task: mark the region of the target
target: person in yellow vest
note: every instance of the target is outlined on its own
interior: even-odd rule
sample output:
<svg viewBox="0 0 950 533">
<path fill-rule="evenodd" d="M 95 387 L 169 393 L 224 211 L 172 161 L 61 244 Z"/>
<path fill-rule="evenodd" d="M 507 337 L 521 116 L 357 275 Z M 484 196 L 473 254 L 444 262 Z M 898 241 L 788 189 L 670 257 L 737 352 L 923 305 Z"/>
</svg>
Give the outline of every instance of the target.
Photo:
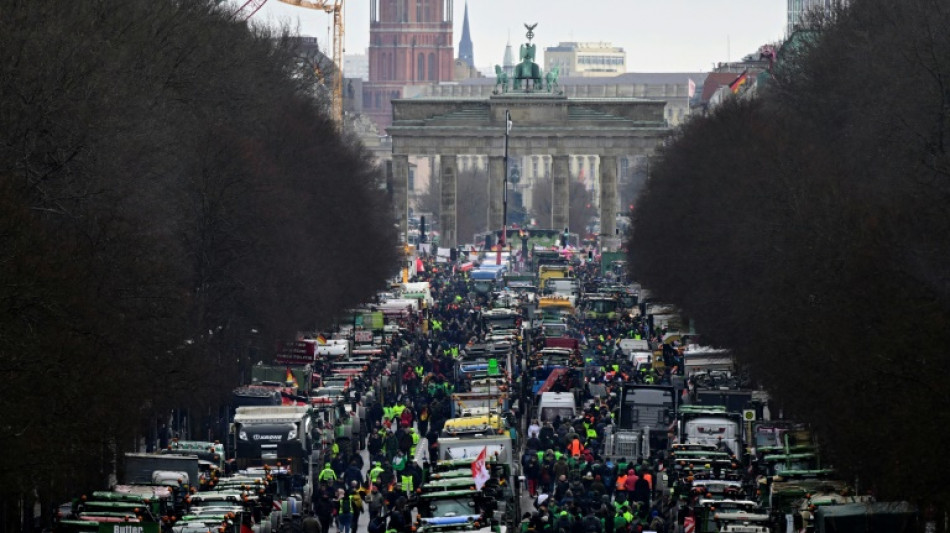
<svg viewBox="0 0 950 533">
<path fill-rule="evenodd" d="M 376 486 L 378 483 L 380 474 L 384 471 L 379 463 L 374 463 L 372 467 L 369 472 L 368 476 L 370 480 L 372 486 Z"/>
<path fill-rule="evenodd" d="M 413 493 L 414 489 L 413 483 L 413 479 L 411 475 L 400 475 L 400 480 L 402 488 L 406 493 L 407 495 L 411 495 Z"/>
<path fill-rule="evenodd" d="M 410 449 L 410 453 L 409 457 L 413 459 L 416 455 L 416 449 L 420 439 L 420 435 L 419 434 L 414 427 L 410 427 L 409 430 L 412 440 L 412 444 Z"/>
<path fill-rule="evenodd" d="M 318 480 L 322 482 L 325 481 L 330 484 L 332 484 L 336 482 L 338 478 L 335 472 L 332 468 L 330 463 L 325 463 L 324 468 L 320 472 L 318 476 Z"/>
</svg>

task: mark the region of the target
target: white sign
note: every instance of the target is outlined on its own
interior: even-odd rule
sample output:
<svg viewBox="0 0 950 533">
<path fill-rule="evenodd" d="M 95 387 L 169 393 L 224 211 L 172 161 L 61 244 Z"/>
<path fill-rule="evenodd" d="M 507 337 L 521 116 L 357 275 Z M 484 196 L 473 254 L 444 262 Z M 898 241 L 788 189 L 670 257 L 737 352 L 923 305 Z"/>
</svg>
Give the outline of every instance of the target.
<svg viewBox="0 0 950 533">
<path fill-rule="evenodd" d="M 359 330 L 354 332 L 354 338 L 355 342 L 363 344 L 367 343 L 371 343 L 373 339 L 373 332 L 369 330 Z"/>
<path fill-rule="evenodd" d="M 486 445 L 479 446 L 463 446 L 446 448 L 449 459 L 475 459 L 483 450 L 487 450 L 487 454 L 492 455 L 498 454 L 499 456 L 503 455 L 504 445 Z"/>
</svg>

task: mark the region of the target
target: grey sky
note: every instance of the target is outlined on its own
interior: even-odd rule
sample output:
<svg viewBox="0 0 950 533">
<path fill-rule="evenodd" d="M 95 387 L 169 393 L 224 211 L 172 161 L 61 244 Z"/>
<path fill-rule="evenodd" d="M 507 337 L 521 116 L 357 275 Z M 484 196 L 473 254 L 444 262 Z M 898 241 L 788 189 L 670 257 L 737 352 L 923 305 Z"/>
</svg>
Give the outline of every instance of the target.
<svg viewBox="0 0 950 533">
<path fill-rule="evenodd" d="M 509 31 L 515 50 L 524 39 L 524 22 L 537 23 L 534 42 L 542 49 L 562 41 L 605 41 L 624 48 L 627 53 L 628 72 L 684 72 L 707 71 L 717 62 L 738 59 L 757 50 L 760 45 L 779 40 L 784 36 L 787 0 L 469 0 L 469 13 L 476 66 L 480 68 L 500 64 Z M 303 35 L 316 36 L 323 44 L 327 41 L 330 16 L 322 12 L 288 5 L 275 0 L 270 0 L 253 19 L 258 23 L 273 24 L 287 23 Z M 345 4 L 346 38 L 346 53 L 363 53 L 368 44 L 369 26 L 369 0 L 347 0 Z M 456 0 L 454 41 L 457 53 L 465 2 Z"/>
</svg>

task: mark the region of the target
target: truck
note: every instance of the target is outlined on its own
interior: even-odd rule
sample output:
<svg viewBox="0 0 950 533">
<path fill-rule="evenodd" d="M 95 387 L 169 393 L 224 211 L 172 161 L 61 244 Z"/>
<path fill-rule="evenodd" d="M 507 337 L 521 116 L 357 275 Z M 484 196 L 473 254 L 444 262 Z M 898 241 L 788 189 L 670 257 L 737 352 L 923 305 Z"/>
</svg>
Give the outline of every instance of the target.
<svg viewBox="0 0 950 533">
<path fill-rule="evenodd" d="M 438 464 L 450 463 L 461 464 L 474 462 L 484 450 L 486 454 L 486 466 L 495 480 L 503 480 L 504 483 L 490 483 L 495 487 L 497 507 L 492 518 L 510 528 L 515 526 L 521 518 L 520 509 L 520 462 L 516 460 L 513 442 L 510 436 L 504 435 L 468 437 L 443 437 L 439 439 L 439 447 Z"/>
<path fill-rule="evenodd" d="M 819 506 L 815 512 L 814 525 L 814 533 L 869 533 L 883 531 L 898 533 L 919 531 L 919 513 L 916 507 L 906 502 L 861 502 L 824 506 Z"/>
<path fill-rule="evenodd" d="M 735 369 L 735 363 L 731 353 L 727 350 L 703 346 L 689 345 L 683 353 L 685 376 L 691 377 L 701 373 L 718 372 L 724 372 L 731 376 Z"/>
<path fill-rule="evenodd" d="M 573 394 L 565 392 L 542 392 L 538 404 L 538 419 L 542 424 L 546 422 L 552 422 L 557 418 L 564 420 L 573 420 L 577 413 L 577 409 L 576 400 Z"/>
<path fill-rule="evenodd" d="M 123 468 L 120 473 L 120 483 L 124 485 L 156 485 L 176 487 L 181 486 L 188 487 L 193 486 L 197 487 L 200 474 L 199 459 L 198 455 L 172 455 L 124 453 Z"/>
<path fill-rule="evenodd" d="M 742 455 L 741 429 L 740 420 L 738 414 L 730 414 L 723 406 L 706 406 L 684 405 L 679 407 L 678 416 L 678 424 L 679 444 L 690 444 L 711 445 L 720 448 L 724 446 L 733 453 Z"/>
<path fill-rule="evenodd" d="M 230 429 L 230 437 L 233 453 L 239 467 L 256 466 L 267 464 L 275 464 L 283 459 L 285 464 L 289 458 L 293 464 L 304 464 L 308 462 L 312 451 L 311 432 L 311 408 L 307 406 L 267 406 L 263 407 L 237 407 Z"/>
<path fill-rule="evenodd" d="M 634 435 L 640 435 L 642 439 L 639 453 L 646 456 L 650 449 L 666 449 L 668 444 L 668 430 L 673 423 L 677 397 L 674 387 L 666 385 L 652 385 L 625 383 L 621 388 L 619 414 L 615 430 L 612 435 L 615 443 L 634 440 Z"/>
</svg>

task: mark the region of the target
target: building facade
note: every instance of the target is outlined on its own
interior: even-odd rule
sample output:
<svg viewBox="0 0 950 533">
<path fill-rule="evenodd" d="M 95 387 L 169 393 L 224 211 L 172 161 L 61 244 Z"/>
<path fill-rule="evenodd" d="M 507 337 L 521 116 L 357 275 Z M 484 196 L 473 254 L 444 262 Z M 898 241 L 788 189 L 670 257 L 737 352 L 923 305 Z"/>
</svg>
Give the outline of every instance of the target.
<svg viewBox="0 0 950 533">
<path fill-rule="evenodd" d="M 453 0 L 370 0 L 370 41 L 368 49 L 368 82 L 363 85 L 363 112 L 383 131 L 392 122 L 392 98 L 402 98 L 405 86 L 434 84 L 454 80 L 455 58 L 453 42 Z"/>
<path fill-rule="evenodd" d="M 808 12 L 815 10 L 823 11 L 829 13 L 838 5 L 842 5 L 846 3 L 842 0 L 788 0 L 787 9 L 787 32 L 789 35 L 802 25 Z"/>
<path fill-rule="evenodd" d="M 369 80 L 369 67 L 368 56 L 365 54 L 346 54 L 344 57 L 344 73 L 347 78 L 357 78 L 365 82 Z"/>
<path fill-rule="evenodd" d="M 559 66 L 559 76 L 564 77 L 604 77 L 615 76 L 626 72 L 626 54 L 623 48 L 613 46 L 609 43 L 603 42 L 584 43 L 580 42 L 561 42 L 557 46 L 544 48 L 544 71 L 548 72 L 555 66 Z"/>
</svg>

